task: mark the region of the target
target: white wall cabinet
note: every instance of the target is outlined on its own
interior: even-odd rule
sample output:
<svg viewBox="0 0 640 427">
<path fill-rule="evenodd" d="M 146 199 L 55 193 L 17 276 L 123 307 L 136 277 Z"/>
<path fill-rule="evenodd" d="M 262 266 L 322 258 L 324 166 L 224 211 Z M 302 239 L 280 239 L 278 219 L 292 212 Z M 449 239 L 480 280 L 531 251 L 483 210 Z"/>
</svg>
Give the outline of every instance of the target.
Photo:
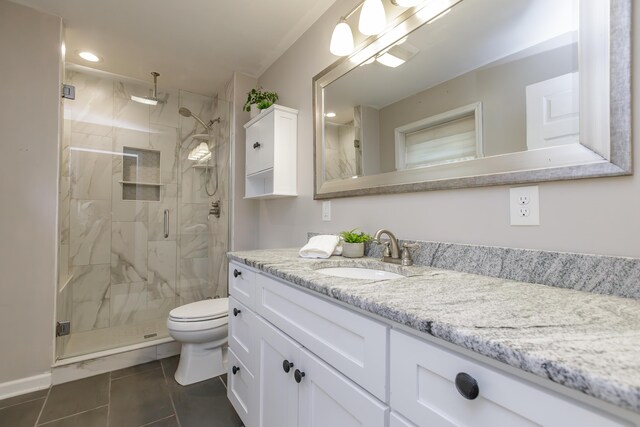
<svg viewBox="0 0 640 427">
<path fill-rule="evenodd" d="M 246 131 L 245 198 L 272 198 L 292 196 L 297 196 L 297 110 L 274 104 L 244 125 Z"/>
<path fill-rule="evenodd" d="M 232 262 L 229 269 L 230 278 L 229 399 L 247 427 L 325 427 L 329 426 L 406 427 L 562 426 L 607 427 L 640 426 L 639 418 L 613 408 L 605 411 L 534 383 L 456 351 L 398 329 L 394 322 L 384 323 L 237 263 Z M 465 374 L 466 382 L 457 381 L 458 374 Z"/>
</svg>

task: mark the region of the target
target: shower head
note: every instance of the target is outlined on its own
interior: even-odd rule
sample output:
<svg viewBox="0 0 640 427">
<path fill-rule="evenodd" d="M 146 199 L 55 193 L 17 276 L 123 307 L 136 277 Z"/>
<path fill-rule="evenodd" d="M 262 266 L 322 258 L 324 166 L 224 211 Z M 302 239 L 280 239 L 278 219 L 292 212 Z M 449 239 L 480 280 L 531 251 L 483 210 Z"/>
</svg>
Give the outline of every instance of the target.
<svg viewBox="0 0 640 427">
<path fill-rule="evenodd" d="M 188 108 L 184 107 L 180 107 L 179 110 L 179 114 L 185 117 L 192 117 L 205 127 L 205 129 L 210 130 L 211 126 L 204 123 L 204 121 L 202 120 L 197 116 L 192 113 Z"/>
<path fill-rule="evenodd" d="M 202 120 L 197 116 L 192 113 L 188 108 L 184 107 L 180 107 L 179 110 L 179 114 L 183 116 L 184 117 L 192 117 L 205 127 L 205 129 L 210 130 L 212 125 L 217 122 L 221 122 L 219 117 L 213 120 L 210 120 L 208 124 L 205 124 L 203 120 Z"/>
<path fill-rule="evenodd" d="M 158 104 L 158 103 L 162 104 L 166 102 L 158 98 L 157 93 L 157 77 L 161 75 L 156 72 L 150 72 L 154 80 L 154 84 L 152 96 L 142 97 L 134 95 L 131 95 L 130 99 L 133 101 L 144 104 L 154 106 Z"/>
</svg>

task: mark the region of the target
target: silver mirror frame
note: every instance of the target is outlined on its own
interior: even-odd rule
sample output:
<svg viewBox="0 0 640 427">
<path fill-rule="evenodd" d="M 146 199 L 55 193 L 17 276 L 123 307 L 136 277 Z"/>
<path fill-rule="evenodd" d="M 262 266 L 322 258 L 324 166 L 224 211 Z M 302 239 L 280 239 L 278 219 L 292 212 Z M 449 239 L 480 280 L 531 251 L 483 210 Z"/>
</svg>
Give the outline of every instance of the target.
<svg viewBox="0 0 640 427">
<path fill-rule="evenodd" d="M 314 137 L 314 199 L 326 199 L 381 194 L 400 193 L 487 186 L 521 184 L 552 181 L 628 175 L 632 175 L 631 55 L 632 0 L 610 0 L 609 79 L 610 141 L 609 160 L 597 163 L 471 176 L 352 189 L 336 190 L 335 180 L 329 187 L 324 179 L 323 160 L 323 89 L 330 83 L 358 66 L 358 62 L 351 62 L 350 58 L 358 57 L 364 60 L 426 23 L 430 19 L 420 19 L 418 15 L 406 13 L 398 17 L 393 24 L 393 29 L 377 37 L 369 37 L 351 57 L 339 59 L 312 79 L 313 95 Z M 449 0 L 450 7 L 462 0 Z"/>
</svg>

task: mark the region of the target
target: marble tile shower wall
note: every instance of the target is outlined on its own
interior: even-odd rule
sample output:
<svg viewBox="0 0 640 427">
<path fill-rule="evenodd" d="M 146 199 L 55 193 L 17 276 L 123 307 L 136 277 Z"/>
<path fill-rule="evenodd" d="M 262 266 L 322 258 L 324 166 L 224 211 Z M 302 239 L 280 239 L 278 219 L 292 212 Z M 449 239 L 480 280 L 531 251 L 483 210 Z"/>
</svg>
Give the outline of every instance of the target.
<svg viewBox="0 0 640 427">
<path fill-rule="evenodd" d="M 192 147 L 191 134 L 195 132 L 195 120 L 178 116 L 178 106 L 185 106 L 206 121 L 214 114 L 214 99 L 182 91 L 159 92 L 159 97 L 166 101 L 156 106 L 149 106 L 130 101 L 130 95 L 148 95 L 150 88 L 78 71 L 66 70 L 66 81 L 76 87 L 76 100 L 66 100 L 61 166 L 60 223 L 60 292 L 58 308 L 70 317 L 73 332 L 145 322 L 164 318 L 174 306 L 223 292 L 211 285 L 209 266 L 209 222 L 207 218 L 209 200 L 204 189 L 204 174 L 192 168 L 186 154 Z M 160 151 L 161 193 L 160 202 L 122 200 L 122 192 L 123 146 Z M 168 238 L 164 237 L 164 210 L 169 210 L 170 230 Z M 226 281 L 219 286 L 226 292 Z"/>
</svg>

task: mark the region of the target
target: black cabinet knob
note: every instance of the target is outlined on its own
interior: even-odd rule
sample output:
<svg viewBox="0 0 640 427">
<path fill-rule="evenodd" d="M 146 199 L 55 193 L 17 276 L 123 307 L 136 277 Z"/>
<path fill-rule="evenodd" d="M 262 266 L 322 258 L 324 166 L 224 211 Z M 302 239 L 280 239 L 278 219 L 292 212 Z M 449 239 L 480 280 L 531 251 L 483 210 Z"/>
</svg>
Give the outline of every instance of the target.
<svg viewBox="0 0 640 427">
<path fill-rule="evenodd" d="M 234 316 L 237 316 L 240 312 L 241 314 L 241 310 L 236 308 L 234 308 L 233 311 Z"/>
<path fill-rule="evenodd" d="M 288 373 L 293 366 L 294 368 L 294 363 L 290 362 L 289 361 L 285 359 L 282 365 L 284 372 Z"/>
<path fill-rule="evenodd" d="M 237 366 L 233 366 L 232 368 L 232 372 L 234 376 L 240 369 L 241 368 Z"/>
<path fill-rule="evenodd" d="M 477 381 L 470 375 L 466 373 L 462 372 L 457 374 L 455 379 L 455 383 L 457 390 L 465 399 L 472 400 L 478 397 L 479 393 L 479 387 Z"/>
<path fill-rule="evenodd" d="M 300 383 L 305 376 L 305 373 L 301 371 L 298 369 L 296 369 L 294 373 L 295 382 Z"/>
<path fill-rule="evenodd" d="M 234 269 L 233 276 L 236 278 L 242 274 L 242 272 L 241 272 L 236 269 Z"/>
<path fill-rule="evenodd" d="M 258 142 L 256 142 L 253 144 L 253 148 L 255 149 L 260 147 L 262 145 Z"/>
</svg>

